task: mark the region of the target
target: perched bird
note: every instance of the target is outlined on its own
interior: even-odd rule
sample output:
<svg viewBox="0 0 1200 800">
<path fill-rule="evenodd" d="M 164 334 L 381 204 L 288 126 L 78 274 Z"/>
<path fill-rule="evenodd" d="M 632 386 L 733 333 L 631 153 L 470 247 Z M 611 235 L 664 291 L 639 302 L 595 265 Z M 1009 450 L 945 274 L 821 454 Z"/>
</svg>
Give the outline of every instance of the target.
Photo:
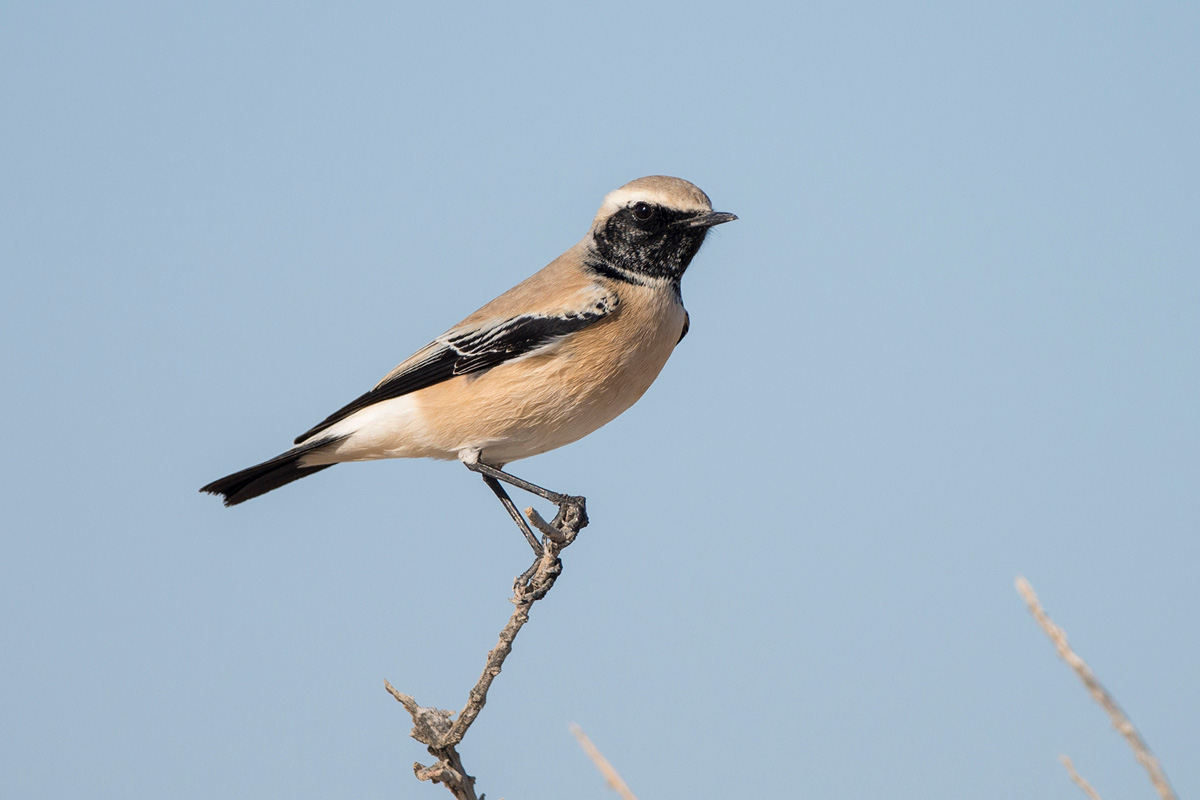
<svg viewBox="0 0 1200 800">
<path fill-rule="evenodd" d="M 680 280 L 711 227 L 736 219 L 736 215 L 714 211 L 705 192 L 678 177 L 653 176 L 637 179 L 607 195 L 585 238 L 538 272 L 479 309 L 392 370 L 376 386 L 297 438 L 294 447 L 281 455 L 207 484 L 200 491 L 223 496 L 229 507 L 339 463 L 398 457 L 457 458 L 486 480 L 537 552 L 539 543 L 498 481 L 506 482 L 562 505 L 574 498 L 545 490 L 502 471 L 505 464 L 571 443 L 611 421 L 642 397 L 688 329 L 689 319 L 681 299 Z"/>
</svg>

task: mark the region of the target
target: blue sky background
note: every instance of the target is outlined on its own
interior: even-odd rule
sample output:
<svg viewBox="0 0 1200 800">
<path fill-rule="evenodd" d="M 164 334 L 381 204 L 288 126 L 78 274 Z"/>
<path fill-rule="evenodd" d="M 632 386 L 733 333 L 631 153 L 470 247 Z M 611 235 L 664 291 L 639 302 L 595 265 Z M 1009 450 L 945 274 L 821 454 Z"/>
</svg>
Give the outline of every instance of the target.
<svg viewBox="0 0 1200 800">
<path fill-rule="evenodd" d="M 576 242 L 607 191 L 645 173 L 685 176 L 742 219 L 712 236 L 683 283 L 693 328 L 649 394 L 625 416 L 582 442 L 513 467 L 533 481 L 588 496 L 593 524 L 567 553 L 564 578 L 534 614 L 461 752 L 488 797 L 611 797 L 566 730 L 577 721 L 642 797 L 1079 797 L 1056 759 L 1065 752 L 1106 797 L 1150 796 L 1141 768 L 1027 615 L 1011 584 L 1022 573 L 1141 728 L 1182 796 L 1200 796 L 1200 95 L 1200 11 L 1194 3 L 811 4 L 621 3 L 478 8 L 458 4 L 12 3 L 0 9 L 0 241 L 5 439 L 0 551 L 0 796 L 35 798 L 447 797 L 409 772 L 424 755 L 383 678 L 427 704 L 459 708 L 510 610 L 506 594 L 528 551 L 482 482 L 457 464 L 407 461 L 342 466 L 232 510 L 195 490 L 203 483 L 274 454 L 432 337 Z"/>
</svg>

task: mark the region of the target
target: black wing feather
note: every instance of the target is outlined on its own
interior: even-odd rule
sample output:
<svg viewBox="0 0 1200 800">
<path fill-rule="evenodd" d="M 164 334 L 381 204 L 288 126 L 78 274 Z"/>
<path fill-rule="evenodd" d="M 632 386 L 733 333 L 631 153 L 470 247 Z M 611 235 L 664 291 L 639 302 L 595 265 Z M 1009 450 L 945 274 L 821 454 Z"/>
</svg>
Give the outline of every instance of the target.
<svg viewBox="0 0 1200 800">
<path fill-rule="evenodd" d="M 294 441 L 298 444 L 352 414 L 373 404 L 405 395 L 460 375 L 481 372 L 527 354 L 598 321 L 616 309 L 616 296 L 610 294 L 583 311 L 554 316 L 523 315 L 512 318 L 498 325 L 448 334 L 439 340 L 444 346 L 433 351 L 429 357 L 380 384 L 337 411 Z"/>
</svg>

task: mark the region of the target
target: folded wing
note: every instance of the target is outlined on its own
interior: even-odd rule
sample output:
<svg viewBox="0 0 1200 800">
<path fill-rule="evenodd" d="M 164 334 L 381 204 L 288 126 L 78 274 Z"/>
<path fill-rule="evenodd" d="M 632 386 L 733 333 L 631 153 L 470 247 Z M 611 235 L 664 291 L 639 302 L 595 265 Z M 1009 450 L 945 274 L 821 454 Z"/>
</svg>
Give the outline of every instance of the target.
<svg viewBox="0 0 1200 800">
<path fill-rule="evenodd" d="M 461 375 L 482 372 L 509 361 L 543 352 L 571 334 L 596 323 L 615 312 L 618 306 L 617 295 L 606 292 L 600 292 L 592 295 L 582 308 L 551 314 L 525 314 L 497 320 L 487 320 L 448 331 L 397 367 L 371 390 L 340 409 L 294 440 L 299 444 L 358 411 L 376 403 L 401 396 Z"/>
</svg>

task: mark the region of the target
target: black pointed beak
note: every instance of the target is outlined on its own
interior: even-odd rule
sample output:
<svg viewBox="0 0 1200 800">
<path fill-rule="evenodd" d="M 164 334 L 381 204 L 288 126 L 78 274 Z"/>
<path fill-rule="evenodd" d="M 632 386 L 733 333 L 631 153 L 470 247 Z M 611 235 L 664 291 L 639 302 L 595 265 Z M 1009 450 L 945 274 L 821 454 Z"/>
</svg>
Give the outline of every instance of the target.
<svg viewBox="0 0 1200 800">
<path fill-rule="evenodd" d="M 737 216 L 731 213 L 723 212 L 705 212 L 681 221 L 680 223 L 683 227 L 692 228 L 708 228 L 731 221 L 738 220 Z"/>
</svg>

